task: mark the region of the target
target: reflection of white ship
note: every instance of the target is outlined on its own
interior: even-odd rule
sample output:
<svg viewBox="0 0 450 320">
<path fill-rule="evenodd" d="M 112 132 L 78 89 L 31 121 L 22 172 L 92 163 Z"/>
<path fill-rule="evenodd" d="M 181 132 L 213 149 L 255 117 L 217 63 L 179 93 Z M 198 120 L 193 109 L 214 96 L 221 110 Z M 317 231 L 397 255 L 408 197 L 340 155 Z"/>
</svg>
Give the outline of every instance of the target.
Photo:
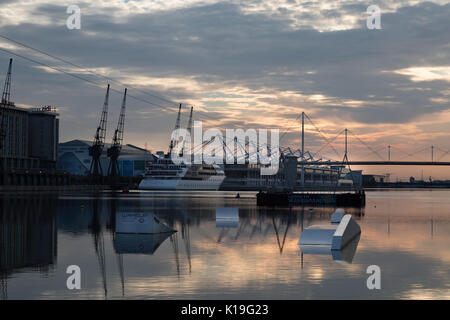
<svg viewBox="0 0 450 320">
<path fill-rule="evenodd" d="M 208 165 L 204 164 L 200 165 L 195 164 L 189 165 L 183 164 L 174 164 L 170 158 L 158 158 L 156 162 L 149 165 L 139 186 L 139 189 L 156 190 L 218 190 L 225 177 L 224 171 L 216 165 Z"/>
<path fill-rule="evenodd" d="M 116 212 L 116 224 L 115 233 L 142 234 L 170 233 L 175 231 L 174 230 L 162 223 L 155 215 L 151 213 L 131 212 Z"/>
<path fill-rule="evenodd" d="M 114 240 L 114 249 L 117 254 L 153 254 L 158 248 L 172 233 L 145 234 L 132 234 L 116 233 Z"/>
</svg>

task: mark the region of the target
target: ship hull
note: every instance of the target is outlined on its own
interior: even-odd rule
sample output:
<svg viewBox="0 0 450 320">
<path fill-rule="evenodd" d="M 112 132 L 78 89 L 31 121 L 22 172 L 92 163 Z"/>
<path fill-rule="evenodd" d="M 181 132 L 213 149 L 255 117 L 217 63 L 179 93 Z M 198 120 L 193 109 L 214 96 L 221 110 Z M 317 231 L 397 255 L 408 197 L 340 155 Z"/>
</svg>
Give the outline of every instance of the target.
<svg viewBox="0 0 450 320">
<path fill-rule="evenodd" d="M 218 190 L 223 181 L 226 176 L 214 176 L 204 180 L 178 179 L 167 180 L 165 179 L 154 179 L 144 178 L 139 185 L 139 189 L 146 190 Z"/>
</svg>

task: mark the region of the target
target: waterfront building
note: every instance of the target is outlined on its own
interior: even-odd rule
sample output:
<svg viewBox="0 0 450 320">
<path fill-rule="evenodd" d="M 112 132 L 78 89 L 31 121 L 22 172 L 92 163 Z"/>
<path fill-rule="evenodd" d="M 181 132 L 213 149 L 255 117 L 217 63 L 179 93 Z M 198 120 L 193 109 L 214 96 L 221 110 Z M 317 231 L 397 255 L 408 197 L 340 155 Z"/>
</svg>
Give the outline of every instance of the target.
<svg viewBox="0 0 450 320">
<path fill-rule="evenodd" d="M 88 175 L 92 159 L 92 158 L 89 154 L 89 148 L 92 144 L 92 141 L 78 139 L 58 144 L 58 169 L 63 170 L 71 174 L 80 175 Z M 149 151 L 130 144 L 122 146 L 122 148 L 118 162 L 119 164 L 120 176 L 133 176 L 142 175 L 148 162 L 154 161 L 155 157 Z M 112 144 L 106 143 L 105 144 L 100 161 L 104 177 L 106 176 L 109 162 L 106 151 Z"/>
<path fill-rule="evenodd" d="M 344 188 L 361 187 L 362 183 L 362 171 L 349 171 L 347 168 L 338 166 L 320 166 L 305 164 L 302 169 L 297 157 L 293 156 L 285 156 L 284 160 L 280 160 L 279 169 L 277 175 L 267 176 L 261 175 L 261 166 L 256 164 L 233 164 L 225 165 L 225 173 L 226 177 L 220 188 L 222 190 L 254 190 L 252 191 L 275 189 L 287 189 L 297 191 L 305 189 L 308 190 L 329 190 L 337 187 Z M 304 175 L 302 184 L 302 170 L 304 170 Z"/>
<path fill-rule="evenodd" d="M 386 182 L 388 180 L 386 175 L 372 174 L 365 174 L 367 175 L 362 175 L 362 181 L 364 186 L 374 186 L 378 184 L 382 184 Z"/>
<path fill-rule="evenodd" d="M 8 105 L 2 105 L 5 129 L 4 146 L 2 150 L 2 155 L 5 160 L 5 167 L 7 170 L 16 169 L 25 169 L 56 168 L 56 158 L 59 135 L 59 121 L 55 109 L 48 107 L 30 109 L 17 107 L 14 105 L 10 104 Z"/>
</svg>

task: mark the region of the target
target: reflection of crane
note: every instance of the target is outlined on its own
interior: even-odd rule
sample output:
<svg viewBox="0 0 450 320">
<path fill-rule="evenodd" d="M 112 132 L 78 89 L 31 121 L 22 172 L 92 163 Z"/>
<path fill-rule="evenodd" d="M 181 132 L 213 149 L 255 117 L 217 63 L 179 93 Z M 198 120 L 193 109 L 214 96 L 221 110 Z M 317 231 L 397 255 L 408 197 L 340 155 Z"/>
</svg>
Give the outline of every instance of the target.
<svg viewBox="0 0 450 320">
<path fill-rule="evenodd" d="M 291 222 L 290 216 L 289 215 L 287 226 L 286 226 L 282 242 L 280 242 L 279 233 L 278 234 L 278 229 L 276 226 L 275 220 L 273 216 L 272 218 L 273 226 L 275 231 L 278 244 L 280 252 L 281 255 L 284 247 L 287 234 L 288 230 L 290 226 Z"/>
<path fill-rule="evenodd" d="M 109 223 L 109 227 L 111 232 L 113 244 L 116 240 L 116 222 L 117 202 L 117 198 L 113 197 L 111 200 L 111 207 Z M 122 294 L 122 296 L 125 296 L 125 278 L 124 274 L 123 255 L 120 253 L 116 253 L 117 262 L 120 276 L 121 280 Z"/>
<path fill-rule="evenodd" d="M 106 93 L 102 112 L 100 122 L 97 128 L 94 138 L 93 145 L 89 149 L 89 154 L 92 158 L 90 169 L 90 174 L 94 176 L 103 176 L 103 171 L 100 162 L 100 158 L 102 154 L 104 146 L 106 132 L 107 122 L 108 105 L 110 85 L 108 84 Z"/>
<path fill-rule="evenodd" d="M 4 273 L 0 273 L 0 280 L 1 298 L 2 300 L 6 300 L 8 299 L 7 290 L 7 283 L 8 277 L 6 273 L 6 272 Z"/>
<path fill-rule="evenodd" d="M 119 175 L 118 157 L 119 157 L 121 151 L 123 139 L 124 125 L 125 116 L 126 100 L 127 89 L 125 89 L 118 124 L 113 136 L 112 145 L 107 151 L 107 154 L 110 158 L 110 162 L 108 170 L 108 176 L 115 177 Z"/>
<path fill-rule="evenodd" d="M 217 240 L 217 243 L 220 243 L 224 237 L 225 236 L 228 234 L 229 229 L 227 228 L 221 228 L 221 230 Z"/>
<path fill-rule="evenodd" d="M 179 256 L 178 237 L 178 233 L 174 232 L 170 237 L 170 240 L 172 244 L 174 251 L 176 263 L 178 278 L 180 275 L 180 265 Z"/>
<path fill-rule="evenodd" d="M 242 231 L 246 228 L 249 223 L 249 220 L 247 219 L 242 223 L 240 223 L 239 227 L 235 235 L 234 240 L 237 240 L 239 237 Z"/>
<path fill-rule="evenodd" d="M 189 224 L 187 223 L 183 223 L 182 226 L 182 238 L 184 239 L 186 252 L 188 259 L 189 267 L 189 271 L 191 274 L 191 252 L 190 239 Z"/>
<path fill-rule="evenodd" d="M 103 232 L 101 226 L 98 210 L 99 205 L 98 204 L 98 199 L 95 198 L 93 201 L 93 213 L 91 225 L 91 231 L 94 237 L 94 244 L 95 252 L 97 256 L 102 277 L 105 299 L 107 296 L 107 288 L 106 275 L 105 252 L 104 241 L 103 236 Z"/>
<path fill-rule="evenodd" d="M 125 285 L 124 274 L 123 259 L 123 255 L 121 254 L 117 254 L 117 259 L 119 270 L 121 280 L 122 292 L 122 296 L 125 296 Z"/>
</svg>

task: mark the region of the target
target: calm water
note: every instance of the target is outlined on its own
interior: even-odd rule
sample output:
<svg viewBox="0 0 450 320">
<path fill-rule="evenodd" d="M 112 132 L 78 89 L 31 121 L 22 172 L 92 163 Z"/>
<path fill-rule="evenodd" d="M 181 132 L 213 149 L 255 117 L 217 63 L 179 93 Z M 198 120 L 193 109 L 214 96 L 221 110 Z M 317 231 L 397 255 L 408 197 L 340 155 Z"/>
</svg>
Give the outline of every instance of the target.
<svg viewBox="0 0 450 320">
<path fill-rule="evenodd" d="M 101 194 L 96 197 L 81 195 L 18 196 L 7 194 L 1 195 L 0 228 L 0 268 L 1 288 L 0 297 L 8 299 L 141 299 L 185 298 L 194 299 L 249 299 L 368 298 L 372 299 L 395 298 L 450 298 L 450 191 L 444 190 L 367 191 L 367 207 L 362 210 L 348 210 L 360 224 L 362 231 L 356 250 L 342 253 L 347 261 L 334 260 L 330 253 L 318 254 L 303 252 L 297 245 L 302 229 L 313 224 L 327 223 L 334 208 L 295 207 L 291 209 L 264 209 L 256 207 L 255 193 L 241 193 L 241 199 L 234 199 L 235 193 L 213 192 L 192 193 L 180 192 L 141 192 L 119 195 Z M 124 212 L 151 212 L 179 232 L 161 237 L 140 235 L 126 237 L 115 233 L 116 214 Z M 215 207 L 239 207 L 239 222 L 237 226 L 225 228 L 215 222 Z M 66 267 L 77 264 L 81 269 L 81 290 L 68 290 L 66 286 Z M 378 265 L 381 269 L 381 290 L 368 290 L 366 284 L 368 276 L 366 270 L 369 265 Z"/>
</svg>

